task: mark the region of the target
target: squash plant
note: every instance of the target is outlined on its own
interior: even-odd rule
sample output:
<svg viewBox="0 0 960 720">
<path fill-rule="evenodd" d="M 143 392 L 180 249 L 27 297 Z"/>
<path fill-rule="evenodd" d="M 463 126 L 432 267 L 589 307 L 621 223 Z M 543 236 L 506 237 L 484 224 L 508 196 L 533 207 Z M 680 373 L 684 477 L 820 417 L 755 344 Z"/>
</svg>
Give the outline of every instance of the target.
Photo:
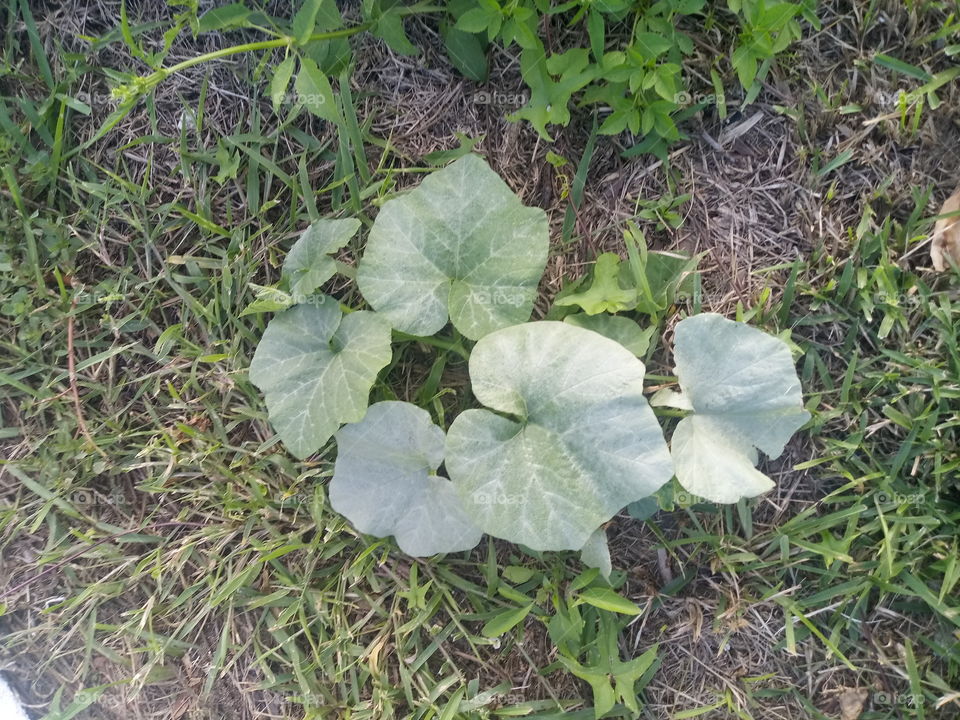
<svg viewBox="0 0 960 720">
<path fill-rule="evenodd" d="M 250 379 L 264 394 L 271 423 L 290 452 L 301 459 L 313 454 L 334 437 L 339 448 L 329 489 L 330 503 L 361 531 L 379 537 L 394 536 L 401 549 L 414 557 L 470 549 L 486 533 L 539 550 L 581 550 L 584 561 L 610 574 L 610 560 L 602 525 L 626 506 L 649 497 L 673 477 L 690 492 L 724 504 L 767 491 L 773 483 L 755 468 L 759 451 L 776 458 L 791 435 L 808 420 L 789 347 L 780 339 L 712 313 L 685 318 L 676 327 L 674 353 L 681 392 L 661 391 L 652 400 L 686 413 L 675 427 L 670 448 L 644 391 L 644 355 L 650 335 L 629 318 L 606 314 L 637 298 L 616 286 L 617 258 L 600 256 L 592 287 L 565 300 L 587 311 L 560 321 L 529 321 L 550 245 L 545 212 L 524 205 L 479 156 L 467 155 L 429 176 L 415 189 L 385 202 L 371 229 L 356 274 L 357 287 L 372 310 L 355 310 L 315 291 L 337 271 L 331 255 L 360 229 L 356 220 L 322 220 L 309 227 L 287 256 L 277 302 L 260 310 L 281 310 L 269 323 L 250 366 Z M 444 431 L 427 411 L 407 402 L 387 401 L 368 405 L 370 391 L 380 371 L 391 362 L 391 331 L 426 339 L 448 324 L 474 344 L 467 354 L 472 391 L 478 406 L 461 412 Z"/>
</svg>

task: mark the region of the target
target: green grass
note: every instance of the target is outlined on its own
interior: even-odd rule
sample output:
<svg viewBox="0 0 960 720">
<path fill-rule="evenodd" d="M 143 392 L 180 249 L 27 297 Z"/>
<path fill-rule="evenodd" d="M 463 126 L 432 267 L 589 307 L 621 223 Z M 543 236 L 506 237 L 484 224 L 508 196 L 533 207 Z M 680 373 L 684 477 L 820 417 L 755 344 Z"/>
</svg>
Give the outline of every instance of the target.
<svg viewBox="0 0 960 720">
<path fill-rule="evenodd" d="M 830 717 L 801 678 L 828 671 L 869 692 L 862 719 L 952 717 L 960 684 L 958 524 L 960 520 L 960 294 L 955 276 L 934 277 L 916 267 L 935 208 L 928 189 L 908 202 L 886 187 L 873 194 L 839 248 L 824 248 L 780 270 L 788 286 L 740 309 L 743 318 L 789 335 L 803 353 L 799 366 L 813 420 L 795 456 L 772 468 L 797 496 L 780 507 L 762 498 L 731 507 L 679 504 L 649 520 L 642 532 L 681 572 L 649 593 L 634 569 L 619 564 L 622 592 L 644 608 L 639 622 L 605 608 L 573 554 L 535 555 L 492 542 L 469 554 L 413 563 L 385 542 L 359 537 L 325 502 L 331 452 L 301 464 L 288 457 L 269 430 L 262 400 L 245 375 L 266 317 L 242 314 L 260 286 L 277 281 L 280 259 L 299 229 L 317 217 L 348 212 L 369 220 L 383 198 L 425 171 L 372 133 L 355 94 L 343 93 L 343 126 L 321 124 L 301 109 L 278 117 L 253 104 L 229 126 L 198 113 L 197 128 L 171 133 L 152 100 L 134 112 L 138 128 L 81 149 L 75 129 L 93 130 L 77 103 L 89 61 L 43 43 L 31 17 L 15 2 L 8 5 L 0 75 L 0 440 L 0 543 L 4 557 L 2 656 L 29 663 L 32 687 L 51 719 L 124 711 L 135 699 L 176 698 L 210 717 L 232 717 L 269 704 L 278 717 L 427 718 L 574 717 L 592 718 L 590 686 L 670 636 L 661 609 L 692 592 L 707 593 L 701 570 L 717 588 L 706 623 L 730 641 L 753 607 L 768 607 L 779 626 L 769 652 L 798 667 L 793 682 L 745 675 L 734 693 L 717 682 L 714 703 L 679 707 L 674 717 L 765 717 L 764 704 L 786 697 L 813 718 Z M 454 350 L 430 357 L 418 343 L 402 342 L 374 395 L 415 398 L 443 423 L 465 402 L 463 362 Z M 637 209 L 672 225 L 683 205 L 673 194 Z M 635 667 L 640 704 L 667 655 Z M 823 162 L 820 183 L 832 183 L 851 156 L 838 154 Z M 558 644 L 577 659 L 577 667 L 557 659 Z M 620 701 L 610 717 L 635 716 Z"/>
</svg>

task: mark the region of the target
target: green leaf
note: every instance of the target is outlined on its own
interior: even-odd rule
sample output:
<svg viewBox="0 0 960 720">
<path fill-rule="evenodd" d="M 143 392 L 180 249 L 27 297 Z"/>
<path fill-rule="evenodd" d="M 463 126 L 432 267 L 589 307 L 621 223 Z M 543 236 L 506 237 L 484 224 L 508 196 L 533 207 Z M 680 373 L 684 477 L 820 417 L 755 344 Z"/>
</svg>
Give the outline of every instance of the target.
<svg viewBox="0 0 960 720">
<path fill-rule="evenodd" d="M 328 79 L 311 58 L 302 58 L 298 75 L 295 84 L 295 89 L 299 100 L 312 114 L 338 125 L 342 124 L 343 121 L 336 103 L 336 99 Z"/>
<path fill-rule="evenodd" d="M 359 531 L 378 537 L 394 535 L 399 546 L 405 553 L 418 557 L 470 549 L 479 542 L 482 533 L 472 523 L 450 481 L 435 472 L 444 459 L 444 432 L 431 421 L 429 413 L 409 403 L 386 401 L 371 405 L 360 423 L 346 425 L 336 435 L 338 454 L 329 490 L 330 502 L 333 508 L 348 518 Z"/>
<path fill-rule="evenodd" d="M 752 84 L 757 74 L 757 60 L 749 46 L 745 45 L 741 45 L 733 53 L 731 62 L 737 73 L 741 86 L 745 89 L 749 88 Z"/>
<path fill-rule="evenodd" d="M 403 22 L 403 18 L 397 11 L 386 11 L 379 19 L 372 32 L 376 36 L 384 40 L 390 48 L 401 55 L 414 56 L 418 55 L 421 51 L 411 43 L 406 33 Z"/>
<path fill-rule="evenodd" d="M 682 396 L 665 401 L 670 405 L 693 408 L 694 414 L 681 420 L 675 429 L 671 444 L 677 479 L 687 491 L 715 502 L 732 503 L 743 497 L 751 497 L 773 488 L 773 481 L 755 469 L 758 448 L 771 458 L 779 457 L 788 439 L 811 417 L 803 408 L 801 388 L 789 347 L 781 339 L 716 314 L 703 314 L 684 319 L 676 326 L 674 355 Z"/>
<path fill-rule="evenodd" d="M 485 624 L 480 633 L 486 637 L 497 637 L 507 632 L 525 619 L 532 609 L 533 602 L 523 607 L 509 610 L 500 613 Z"/>
<path fill-rule="evenodd" d="M 596 332 L 619 343 L 629 350 L 638 357 L 643 357 L 646 353 L 652 336 L 656 329 L 655 324 L 643 330 L 636 321 L 625 317 L 606 314 L 596 315 L 590 315 L 583 313 L 578 313 L 564 318 L 564 322 Z"/>
<path fill-rule="evenodd" d="M 602 59 L 604 55 L 605 39 L 605 26 L 604 19 L 601 13 L 594 8 L 589 11 L 587 18 L 588 33 L 591 46 L 591 50 L 598 61 Z"/>
<path fill-rule="evenodd" d="M 642 609 L 634 603 L 608 588 L 601 588 L 597 587 L 587 589 L 580 593 L 577 598 L 579 602 L 588 604 L 603 610 L 634 616 L 642 613 Z"/>
<path fill-rule="evenodd" d="M 669 38 L 650 32 L 642 32 L 636 34 L 633 44 L 633 48 L 647 61 L 652 61 L 672 48 L 673 44 Z"/>
<path fill-rule="evenodd" d="M 449 320 L 466 337 L 476 340 L 496 329 L 524 322 L 530 317 L 538 285 L 546 263 L 549 241 L 546 216 L 541 209 L 524 207 L 508 187 L 477 155 L 467 155 L 427 177 L 417 189 L 385 203 L 374 224 L 358 269 L 358 287 L 371 307 L 386 316 L 398 331 L 425 337 L 439 331 Z"/>
<path fill-rule="evenodd" d="M 298 458 L 305 458 L 323 446 L 342 423 L 359 421 L 366 413 L 369 392 L 379 372 L 391 359 L 391 334 L 389 325 L 374 313 L 360 310 L 343 317 L 336 300 L 323 296 L 314 304 L 298 305 L 274 317 L 269 324 L 257 348 L 249 370 L 250 380 L 264 393 L 271 422 L 289 451 Z"/>
<path fill-rule="evenodd" d="M 320 219 L 309 226 L 291 248 L 285 259 L 283 266 L 283 274 L 288 280 L 290 292 L 294 297 L 296 302 L 300 302 L 336 274 L 336 263 L 330 255 L 345 246 L 360 228 L 361 222 L 355 219 L 342 219 L 336 220 Z"/>
<path fill-rule="evenodd" d="M 885 67 L 899 73 L 925 82 L 930 80 L 931 76 L 928 72 L 917 66 L 905 62 L 897 58 L 881 53 L 876 53 L 873 58 L 873 62 L 878 65 Z"/>
<path fill-rule="evenodd" d="M 275 312 L 284 310 L 295 304 L 292 296 L 288 293 L 275 287 L 269 286 L 261 286 L 251 283 L 249 284 L 256 292 L 256 299 L 249 304 L 240 314 L 240 317 L 252 314 L 258 314 L 268 312 Z"/>
<path fill-rule="evenodd" d="M 491 23 L 491 17 L 490 12 L 482 8 L 477 7 L 469 10 L 458 18 L 455 25 L 455 29 L 468 33 L 477 33 L 486 31 Z"/>
<path fill-rule="evenodd" d="M 446 468 L 476 521 L 483 531 L 537 550 L 581 549 L 594 531 L 627 504 L 653 493 L 674 474 L 659 425 L 643 394 L 644 364 L 622 346 L 596 333 L 561 322 L 545 321 L 524 324 L 497 331 L 480 340 L 470 355 L 469 368 L 474 395 L 487 409 L 468 409 L 456 418 L 448 431 Z"/>
<path fill-rule="evenodd" d="M 231 153 L 229 149 L 221 144 L 216 151 L 215 158 L 219 166 L 217 173 L 211 177 L 213 181 L 221 185 L 230 180 L 236 178 L 239 170 L 240 162 L 240 153 Z"/>
<path fill-rule="evenodd" d="M 270 86 L 270 94 L 273 107 L 275 112 L 278 111 L 283 102 L 284 97 L 295 67 L 295 57 L 290 55 L 277 65 L 274 71 Z"/>
<path fill-rule="evenodd" d="M 606 534 L 603 528 L 598 528 L 588 539 L 584 546 L 580 549 L 581 560 L 586 566 L 598 569 L 603 577 L 608 580 L 612 571 L 612 564 Z"/>
<path fill-rule="evenodd" d="M 578 305 L 589 315 L 595 315 L 604 312 L 612 313 L 635 308 L 637 299 L 636 288 L 628 289 L 621 288 L 619 283 L 620 269 L 620 257 L 614 253 L 604 253 L 597 257 L 593 271 L 593 278 L 590 288 L 582 292 L 572 294 L 556 301 L 556 305 L 565 306 Z"/>
<path fill-rule="evenodd" d="M 293 34 L 296 39 L 297 44 L 303 45 L 307 43 L 313 33 L 316 24 L 317 16 L 325 0 L 303 0 L 299 9 L 292 19 L 292 28 Z"/>
<path fill-rule="evenodd" d="M 486 80 L 488 73 L 488 65 L 484 45 L 478 35 L 460 30 L 454 26 L 444 23 L 441 27 L 441 32 L 448 56 L 454 67 L 466 77 L 476 82 L 482 82 Z"/>
<path fill-rule="evenodd" d="M 660 509 L 658 500 L 656 496 L 650 496 L 637 501 L 627 506 L 627 511 L 630 516 L 640 521 L 644 521 L 654 516 Z"/>
<path fill-rule="evenodd" d="M 198 20 L 197 33 L 228 30 L 247 26 L 249 17 L 253 12 L 241 3 L 234 3 L 215 8 L 203 14 Z"/>
</svg>

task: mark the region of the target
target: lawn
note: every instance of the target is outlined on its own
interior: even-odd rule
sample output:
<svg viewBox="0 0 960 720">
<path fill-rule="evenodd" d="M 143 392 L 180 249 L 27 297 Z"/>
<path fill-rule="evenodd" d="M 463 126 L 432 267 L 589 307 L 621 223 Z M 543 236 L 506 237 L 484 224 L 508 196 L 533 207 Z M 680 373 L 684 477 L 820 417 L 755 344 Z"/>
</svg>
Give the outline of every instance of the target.
<svg viewBox="0 0 960 720">
<path fill-rule="evenodd" d="M 934 270 L 930 254 L 933 225 L 960 181 L 960 7 L 947 1 L 701 2 L 433 2 L 249 3 L 210 13 L 214 2 L 5 0 L 0 17 L 0 671 L 33 718 L 340 718 L 360 719 L 642 718 L 896 720 L 960 717 L 960 269 Z M 388 538 L 364 535 L 330 505 L 336 442 L 298 459 L 278 436 L 249 370 L 284 280 L 283 259 L 307 227 L 326 218 L 359 219 L 360 231 L 334 253 L 337 273 L 321 289 L 349 310 L 368 308 L 356 282 L 358 263 L 383 205 L 470 151 L 481 156 L 523 204 L 546 212 L 550 245 L 532 319 L 559 319 L 570 310 L 556 301 L 586 288 L 602 253 L 681 259 L 682 279 L 656 311 L 621 311 L 650 330 L 646 392 L 675 386 L 674 337 L 681 319 L 711 311 L 760 329 L 789 345 L 810 417 L 779 457 L 758 461 L 774 489 L 727 505 L 702 500 L 672 481 L 645 506 L 622 511 L 604 524 L 613 571 L 607 583 L 574 552 L 539 551 L 487 535 L 471 550 L 413 559 Z M 369 401 L 410 401 L 446 430 L 463 409 L 476 408 L 467 360 L 473 344 L 448 327 L 440 340 L 394 332 L 391 359 L 376 375 Z M 671 431 L 679 411 L 656 408 Z M 619 53 L 632 39 L 643 40 L 639 54 Z"/>
</svg>

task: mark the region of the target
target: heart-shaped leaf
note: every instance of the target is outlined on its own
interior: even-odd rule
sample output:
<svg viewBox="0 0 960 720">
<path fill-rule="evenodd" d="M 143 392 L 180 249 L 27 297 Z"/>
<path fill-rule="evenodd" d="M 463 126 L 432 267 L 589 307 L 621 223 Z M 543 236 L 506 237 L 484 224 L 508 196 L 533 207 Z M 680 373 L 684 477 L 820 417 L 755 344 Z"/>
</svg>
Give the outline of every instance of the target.
<svg viewBox="0 0 960 720">
<path fill-rule="evenodd" d="M 304 458 L 322 447 L 342 423 L 360 421 L 367 409 L 369 392 L 379 372 L 391 359 L 391 333 L 389 325 L 374 313 L 365 311 L 355 312 L 343 317 L 336 300 L 322 295 L 318 302 L 298 305 L 274 317 L 269 324 L 258 346 L 249 370 L 250 379 L 265 395 L 270 420 L 289 451 L 298 458 Z"/>
<path fill-rule="evenodd" d="M 479 542 L 482 532 L 471 522 L 457 493 L 449 480 L 436 474 L 444 455 L 444 432 L 431 421 L 429 413 L 409 403 L 387 401 L 373 404 L 359 423 L 347 425 L 336 434 L 338 454 L 329 491 L 331 505 L 362 532 L 379 537 L 394 535 L 400 548 L 411 556 L 423 556 L 469 549 Z"/>
<path fill-rule="evenodd" d="M 765 492 L 773 487 L 773 481 L 755 469 L 758 448 L 771 458 L 779 457 L 788 439 L 811 417 L 803 408 L 801 388 L 789 347 L 782 340 L 739 322 L 734 322 L 716 314 L 703 314 L 683 319 L 676 327 L 674 354 L 682 394 L 678 396 L 661 396 L 657 403 L 693 410 L 694 414 L 681 420 L 673 434 L 671 444 L 678 482 L 689 492 L 715 502 L 730 503 Z"/>
<path fill-rule="evenodd" d="M 546 260 L 549 242 L 546 215 L 541 209 L 524 207 L 504 182 L 478 156 L 466 155 L 447 167 L 428 176 L 417 189 L 384 204 L 369 235 L 366 249 L 358 267 L 358 285 L 366 301 L 402 332 L 422 336 L 434 334 L 450 320 L 467 338 L 478 339 L 493 330 L 528 321 Z"/>
<path fill-rule="evenodd" d="M 488 409 L 467 410 L 456 418 L 448 431 L 446 467 L 468 506 L 470 514 L 483 531 L 539 550 L 581 549 L 595 530 L 627 504 L 653 493 L 674 474 L 659 425 L 642 392 L 645 365 L 621 345 L 596 333 L 561 322 L 544 321 L 519 325 L 489 334 L 474 346 L 469 365 L 474 394 Z"/>
<path fill-rule="evenodd" d="M 320 219 L 309 226 L 291 248 L 285 259 L 283 266 L 283 273 L 288 279 L 290 292 L 299 303 L 336 274 L 336 264 L 330 254 L 344 247 L 360 228 L 361 223 L 355 219 Z"/>
</svg>

